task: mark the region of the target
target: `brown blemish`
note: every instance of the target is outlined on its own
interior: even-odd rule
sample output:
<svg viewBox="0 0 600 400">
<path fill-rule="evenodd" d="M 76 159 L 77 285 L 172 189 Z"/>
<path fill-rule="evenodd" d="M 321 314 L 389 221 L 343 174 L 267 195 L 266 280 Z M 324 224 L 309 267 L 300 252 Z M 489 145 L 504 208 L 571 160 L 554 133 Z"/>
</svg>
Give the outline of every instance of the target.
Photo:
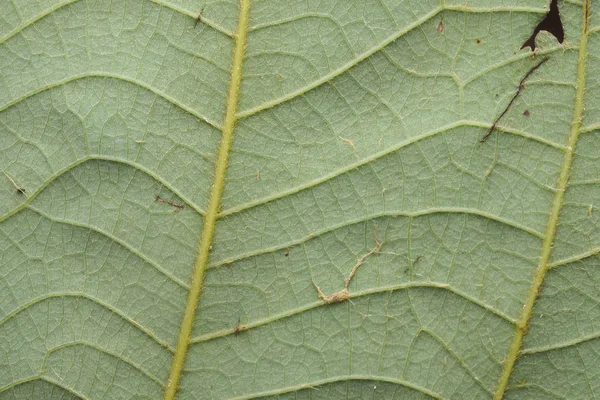
<svg viewBox="0 0 600 400">
<path fill-rule="evenodd" d="M 194 28 L 196 28 L 197 24 L 202 21 L 202 16 L 204 9 L 204 5 L 202 8 L 195 19 Z"/>
<path fill-rule="evenodd" d="M 161 203 L 167 204 L 175 208 L 175 213 L 179 213 L 185 206 L 182 204 L 177 204 L 161 197 L 162 196 L 156 195 L 155 197 L 155 201 Z"/>
<path fill-rule="evenodd" d="M 238 318 L 238 321 L 236 325 L 234 326 L 233 331 L 233 332 L 236 336 L 241 332 L 245 331 L 249 329 L 248 325 L 242 324 L 240 318 Z"/>
</svg>

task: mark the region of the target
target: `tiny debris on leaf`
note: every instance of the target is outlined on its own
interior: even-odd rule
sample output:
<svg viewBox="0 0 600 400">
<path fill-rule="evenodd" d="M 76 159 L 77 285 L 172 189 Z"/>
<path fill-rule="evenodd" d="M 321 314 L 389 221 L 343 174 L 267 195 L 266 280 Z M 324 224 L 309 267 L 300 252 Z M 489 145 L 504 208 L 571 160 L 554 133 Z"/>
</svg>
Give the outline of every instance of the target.
<svg viewBox="0 0 600 400">
<path fill-rule="evenodd" d="M 177 204 L 161 197 L 160 195 L 156 195 L 155 197 L 155 201 L 161 203 L 167 204 L 175 208 L 175 213 L 179 213 L 185 206 L 182 204 Z"/>
<path fill-rule="evenodd" d="M 12 183 L 15 188 L 17 193 L 21 195 L 25 195 L 26 193 L 26 189 L 22 186 L 18 185 L 16 181 L 9 175 L 4 171 L 3 172 L 4 174 L 11 183 Z"/>
</svg>

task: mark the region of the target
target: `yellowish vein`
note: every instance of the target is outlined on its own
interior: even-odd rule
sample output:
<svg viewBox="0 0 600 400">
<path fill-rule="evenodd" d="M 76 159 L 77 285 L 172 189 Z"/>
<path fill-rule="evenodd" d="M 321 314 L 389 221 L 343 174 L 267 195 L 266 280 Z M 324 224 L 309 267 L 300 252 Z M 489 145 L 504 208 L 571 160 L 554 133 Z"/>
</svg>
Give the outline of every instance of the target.
<svg viewBox="0 0 600 400">
<path fill-rule="evenodd" d="M 585 0 L 583 4 L 583 25 L 582 32 L 579 42 L 575 107 L 566 149 L 558 180 L 557 187 L 546 228 L 539 261 L 523 308 L 516 325 L 514 338 L 509 348 L 509 352 L 495 391 L 494 400 L 501 400 L 507 388 L 512 371 L 520 353 L 523 340 L 528 328 L 535 302 L 540 290 L 546 273 L 550 267 L 549 261 L 557 229 L 560 214 L 569 177 L 576 144 L 579 137 L 583 112 L 583 102 L 585 87 L 585 76 L 588 29 L 591 0 Z"/>
<path fill-rule="evenodd" d="M 194 320 L 195 312 L 199 304 L 200 295 L 202 290 L 204 277 L 207 266 L 223 189 L 225 181 L 225 176 L 233 135 L 233 130 L 235 125 L 242 73 L 242 64 L 247 32 L 250 0 L 240 0 L 238 23 L 235 39 L 236 41 L 231 69 L 231 77 L 227 100 L 224 126 L 222 130 L 222 138 L 219 146 L 214 178 L 207 211 L 204 217 L 203 231 L 200 237 L 199 248 L 192 275 L 191 283 L 174 355 L 164 395 L 164 400 L 173 400 L 177 391 L 184 363 L 190 343 L 190 337 Z"/>
</svg>

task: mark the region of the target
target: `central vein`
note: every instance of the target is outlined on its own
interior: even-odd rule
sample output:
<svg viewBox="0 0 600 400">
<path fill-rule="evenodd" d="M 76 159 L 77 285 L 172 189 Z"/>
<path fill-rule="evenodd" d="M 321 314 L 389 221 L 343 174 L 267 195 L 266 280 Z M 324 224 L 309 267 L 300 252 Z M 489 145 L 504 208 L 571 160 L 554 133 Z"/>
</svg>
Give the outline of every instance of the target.
<svg viewBox="0 0 600 400">
<path fill-rule="evenodd" d="M 579 43 L 575 106 L 567 147 L 557 184 L 556 192 L 547 224 L 538 265 L 523 308 L 516 325 L 515 335 L 509 349 L 509 353 L 503 368 L 494 397 L 495 400 L 501 400 L 506 390 L 516 361 L 519 355 L 523 339 L 527 331 L 535 302 L 541 288 L 545 274 L 549 267 L 549 260 L 558 225 L 559 215 L 563 204 L 564 194 L 566 190 L 576 145 L 580 132 L 581 121 L 584 108 L 583 101 L 585 86 L 585 74 L 587 51 L 588 28 L 591 4 L 591 0 L 584 0 L 583 7 L 583 28 Z"/>
<path fill-rule="evenodd" d="M 164 395 L 164 400 L 173 400 L 177 391 L 185 359 L 188 351 L 195 314 L 198 306 L 213 237 L 224 185 L 226 172 L 236 118 L 242 72 L 242 65 L 247 33 L 250 0 L 240 0 L 240 4 L 237 30 L 235 38 L 235 46 L 231 70 L 231 77 L 227 100 L 225 117 L 221 140 L 219 145 L 214 178 L 207 211 L 204 218 L 203 229 L 200 238 L 198 253 L 194 265 L 190 288 L 182 321 L 175 351 Z"/>
</svg>

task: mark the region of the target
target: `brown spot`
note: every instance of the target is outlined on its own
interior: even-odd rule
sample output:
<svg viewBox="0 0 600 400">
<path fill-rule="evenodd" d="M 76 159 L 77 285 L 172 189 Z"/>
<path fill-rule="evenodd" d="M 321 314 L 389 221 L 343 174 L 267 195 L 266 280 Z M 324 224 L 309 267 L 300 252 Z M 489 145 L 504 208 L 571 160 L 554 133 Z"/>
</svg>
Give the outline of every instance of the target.
<svg viewBox="0 0 600 400">
<path fill-rule="evenodd" d="M 202 14 L 204 10 L 204 6 L 200 11 L 196 18 L 195 19 L 194 28 L 196 28 L 197 24 L 202 21 Z"/>
<path fill-rule="evenodd" d="M 482 42 L 482 40 L 478 38 L 479 39 L 477 39 L 474 41 L 478 44 L 481 44 Z"/>
<path fill-rule="evenodd" d="M 444 30 L 444 26 L 442 21 L 440 21 L 437 27 L 437 32 L 442 33 Z"/>
<path fill-rule="evenodd" d="M 155 197 L 155 201 L 161 203 L 167 204 L 175 208 L 175 213 L 177 213 L 181 211 L 185 206 L 182 204 L 177 204 L 161 197 L 162 196 L 156 195 Z"/>
<path fill-rule="evenodd" d="M 238 320 L 238 321 L 233 330 L 233 332 L 236 336 L 241 332 L 247 330 L 248 330 L 248 326 L 240 323 L 241 321 L 239 317 Z"/>
<path fill-rule="evenodd" d="M 289 256 L 290 252 L 291 251 L 287 250 L 284 252 L 284 256 L 287 257 Z"/>
<path fill-rule="evenodd" d="M 527 109 L 525 110 L 524 110 L 523 114 L 525 117 L 529 117 L 531 114 L 529 110 Z"/>
</svg>

